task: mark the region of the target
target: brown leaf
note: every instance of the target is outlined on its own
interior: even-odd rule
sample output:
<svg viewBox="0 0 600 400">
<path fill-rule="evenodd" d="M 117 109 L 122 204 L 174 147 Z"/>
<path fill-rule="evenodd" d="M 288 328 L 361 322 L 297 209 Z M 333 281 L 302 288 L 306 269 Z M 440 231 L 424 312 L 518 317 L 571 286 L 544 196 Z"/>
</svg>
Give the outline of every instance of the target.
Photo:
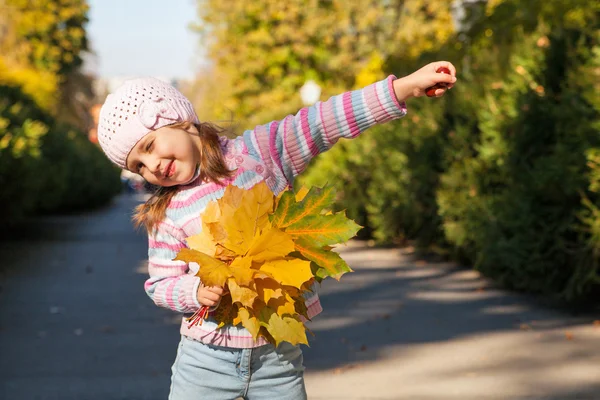
<svg viewBox="0 0 600 400">
<path fill-rule="evenodd" d="M 520 326 L 520 330 L 524 330 L 527 331 L 532 330 L 532 329 L 531 325 L 524 323 L 523 322 Z"/>
<path fill-rule="evenodd" d="M 361 366 L 357 364 L 349 364 L 335 369 L 333 372 L 334 374 L 338 375 L 343 373 L 352 369 L 358 368 Z"/>
</svg>

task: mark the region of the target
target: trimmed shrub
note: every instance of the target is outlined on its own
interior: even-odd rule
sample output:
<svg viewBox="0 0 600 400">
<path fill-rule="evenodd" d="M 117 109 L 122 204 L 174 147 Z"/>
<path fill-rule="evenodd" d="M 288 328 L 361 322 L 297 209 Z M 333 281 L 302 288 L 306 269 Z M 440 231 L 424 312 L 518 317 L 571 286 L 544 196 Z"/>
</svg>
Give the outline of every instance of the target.
<svg viewBox="0 0 600 400">
<path fill-rule="evenodd" d="M 0 223 L 4 225 L 17 222 L 24 217 L 39 212 L 61 212 L 94 207 L 105 203 L 120 190 L 119 170 L 110 164 L 95 145 L 89 142 L 84 134 L 67 127 L 57 125 L 53 118 L 40 109 L 33 100 L 23 93 L 18 86 L 0 85 L 0 188 Z"/>
</svg>

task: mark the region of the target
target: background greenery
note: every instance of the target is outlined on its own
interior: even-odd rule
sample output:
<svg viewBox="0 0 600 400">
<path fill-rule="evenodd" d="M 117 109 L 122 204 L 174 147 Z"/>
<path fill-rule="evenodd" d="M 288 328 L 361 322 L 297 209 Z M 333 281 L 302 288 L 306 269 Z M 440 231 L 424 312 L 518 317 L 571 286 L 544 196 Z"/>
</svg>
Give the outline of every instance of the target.
<svg viewBox="0 0 600 400">
<path fill-rule="evenodd" d="M 245 129 L 295 112 L 302 107 L 298 89 L 309 79 L 317 81 L 323 90 L 322 99 L 375 82 L 391 73 L 402 76 L 435 59 L 452 60 L 459 72 L 459 84 L 443 98 L 410 100 L 408 115 L 402 120 L 376 127 L 354 141 L 342 141 L 329 152 L 316 158 L 301 180 L 310 185 L 334 184 L 339 188 L 338 206 L 367 228 L 361 234 L 382 243 L 415 243 L 420 249 L 436 251 L 474 267 L 508 287 L 546 295 L 570 302 L 598 302 L 600 287 L 599 255 L 600 247 L 600 2 L 581 0 L 543 1 L 494 0 L 469 2 L 438 0 L 291 0 L 283 2 L 274 0 L 199 0 L 197 29 L 210 62 L 186 90 L 203 120 L 232 122 Z M 73 210 L 106 203 L 119 189 L 118 172 L 85 137 L 89 127 L 93 80 L 81 72 L 82 54 L 87 50 L 86 31 L 88 4 L 82 0 L 0 0 L 0 224 L 10 224 L 35 213 Z"/>
<path fill-rule="evenodd" d="M 104 204 L 120 190 L 119 170 L 111 166 L 95 145 L 89 142 L 86 131 L 90 126 L 89 110 L 92 94 L 92 79 L 81 72 L 82 54 L 87 48 L 85 28 L 88 6 L 85 0 L 0 0 L 0 225 L 14 224 L 27 216 L 42 212 L 72 211 Z"/>
<path fill-rule="evenodd" d="M 356 140 L 343 142 L 316 159 L 302 180 L 309 184 L 335 183 L 339 190 L 338 207 L 348 209 L 350 215 L 368 228 L 363 232 L 381 243 L 403 243 L 409 240 L 424 249 L 433 249 L 474 267 L 508 287 L 543 294 L 571 302 L 597 302 L 600 285 L 599 257 L 600 243 L 600 138 L 599 134 L 600 88 L 600 2 L 580 0 L 546 1 L 495 0 L 471 2 L 432 0 L 359 0 L 350 2 L 333 0 L 247 1 L 198 0 L 198 28 L 212 64 L 200 73 L 189 91 L 203 120 L 233 121 L 244 129 L 295 112 L 302 106 L 298 92 L 306 80 L 313 79 L 323 87 L 322 99 L 384 78 L 389 72 L 402 77 L 431 60 L 450 59 L 458 68 L 459 84 L 442 99 L 410 100 L 408 115 L 403 120 L 373 128 Z"/>
</svg>

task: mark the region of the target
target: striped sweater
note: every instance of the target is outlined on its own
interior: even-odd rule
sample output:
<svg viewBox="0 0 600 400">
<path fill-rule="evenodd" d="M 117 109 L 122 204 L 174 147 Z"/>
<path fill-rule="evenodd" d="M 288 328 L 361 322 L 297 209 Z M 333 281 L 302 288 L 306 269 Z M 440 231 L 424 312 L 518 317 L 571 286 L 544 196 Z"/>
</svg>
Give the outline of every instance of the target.
<svg viewBox="0 0 600 400">
<path fill-rule="evenodd" d="M 200 280 L 195 274 L 199 266 L 173 260 L 179 250 L 186 247 L 186 237 L 200 233 L 202 228 L 200 215 L 210 201 L 216 200 L 223 196 L 226 185 L 231 184 L 247 189 L 264 180 L 274 193 L 278 194 L 290 186 L 296 176 L 302 172 L 313 157 L 329 149 L 341 138 L 354 138 L 371 126 L 401 117 L 406 114 L 406 105 L 398 103 L 391 85 L 395 77 L 391 76 L 386 79 L 359 90 L 344 93 L 300 110 L 295 116 L 289 115 L 282 120 L 259 126 L 234 139 L 220 138 L 221 147 L 228 167 L 235 170 L 234 176 L 222 185 L 199 180 L 181 188 L 168 206 L 165 220 L 158 225 L 156 232 L 149 237 L 149 259 L 148 266 L 150 278 L 145 282 L 145 289 L 150 298 L 159 306 L 183 313 L 192 313 L 200 307 L 196 295 Z M 210 316 L 202 325 L 189 328 L 186 320 L 182 319 L 181 334 L 205 343 L 234 348 L 250 348 L 263 345 L 267 343 L 262 337 L 256 342 L 244 327 L 228 326 L 217 329 L 217 322 Z M 316 290 L 306 295 L 307 314 L 311 318 L 323 311 Z"/>
</svg>

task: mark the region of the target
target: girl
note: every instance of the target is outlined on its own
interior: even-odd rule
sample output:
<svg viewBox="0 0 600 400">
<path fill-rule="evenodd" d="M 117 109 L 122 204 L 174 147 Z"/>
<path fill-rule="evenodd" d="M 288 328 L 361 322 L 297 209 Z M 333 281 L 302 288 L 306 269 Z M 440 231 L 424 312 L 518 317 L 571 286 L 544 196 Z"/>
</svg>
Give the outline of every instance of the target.
<svg viewBox="0 0 600 400">
<path fill-rule="evenodd" d="M 435 97 L 441 97 L 456 81 L 456 70 L 450 62 L 441 61 L 432 63 L 401 79 L 392 76 L 359 90 L 345 93 L 301 110 L 295 115 L 257 127 L 232 140 L 218 135 L 224 131 L 215 125 L 199 121 L 190 102 L 177 90 L 164 82 L 150 78 L 129 80 L 107 98 L 101 110 L 98 132 L 99 142 L 106 155 L 118 166 L 139 174 L 151 184 L 160 186 L 160 190 L 145 204 L 139 206 L 134 217 L 135 222 L 146 227 L 149 233 L 149 278 L 145 284 L 146 293 L 159 306 L 168 308 L 180 313 L 193 313 L 202 306 L 217 307 L 223 292 L 221 287 L 205 287 L 195 275 L 198 267 L 173 260 L 180 249 L 186 247 L 185 238 L 201 231 L 201 213 L 209 202 L 221 198 L 226 186 L 231 184 L 247 189 L 264 180 L 276 195 L 289 187 L 314 156 L 329 149 L 341 138 L 354 138 L 371 126 L 402 117 L 406 114 L 405 99 L 424 95 L 427 88 L 437 84 L 443 88 L 434 90 Z M 241 396 L 247 399 L 305 399 L 302 353 L 299 347 L 284 343 L 276 348 L 261 338 L 257 342 L 243 327 L 227 326 L 218 329 L 214 318 L 209 317 L 202 325 L 189 328 L 184 318 L 180 330 L 182 337 L 172 369 L 170 400 L 204 399 L 234 399 Z M 305 295 L 309 319 L 323 311 L 316 292 Z M 450 74 L 436 73 L 442 67 L 449 68 Z"/>
</svg>

